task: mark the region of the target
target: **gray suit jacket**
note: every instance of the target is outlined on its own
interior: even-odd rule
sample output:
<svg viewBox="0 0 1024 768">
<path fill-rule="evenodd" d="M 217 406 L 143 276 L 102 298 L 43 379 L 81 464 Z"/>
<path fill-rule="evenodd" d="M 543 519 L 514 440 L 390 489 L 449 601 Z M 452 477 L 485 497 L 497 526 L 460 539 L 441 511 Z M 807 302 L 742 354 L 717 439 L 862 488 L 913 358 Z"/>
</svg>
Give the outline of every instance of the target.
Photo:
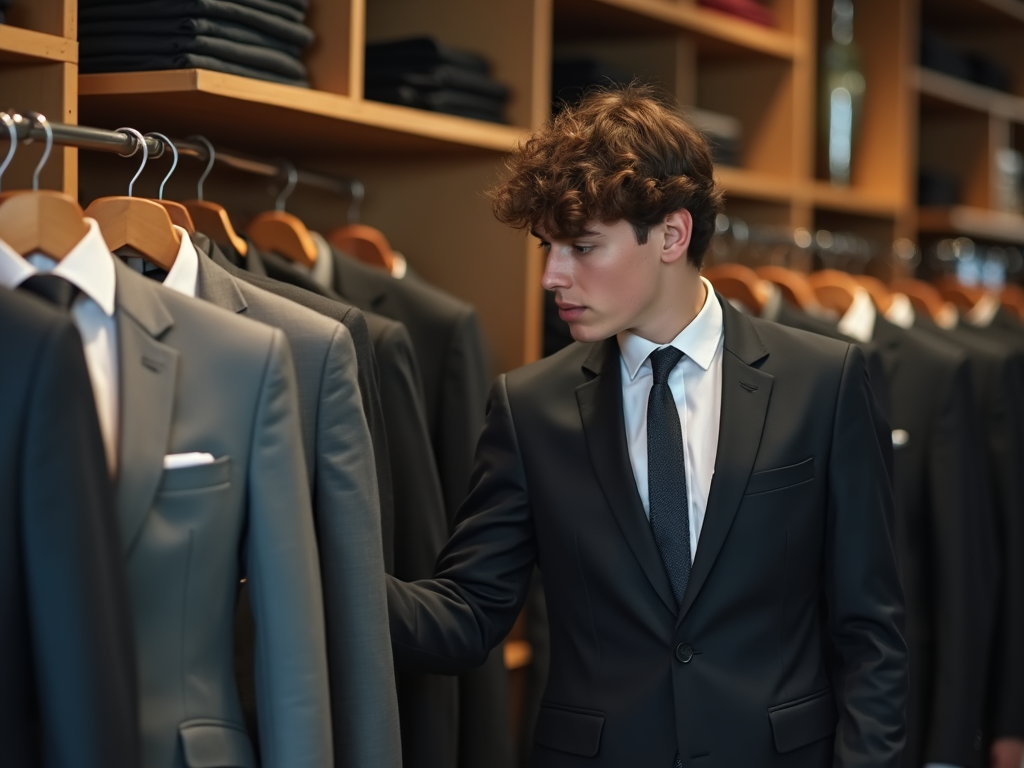
<svg viewBox="0 0 1024 768">
<path fill-rule="evenodd" d="M 326 615 L 335 759 L 336 766 L 400 767 L 401 763 L 398 711 L 387 615 L 378 495 L 372 448 L 357 381 L 355 351 L 351 335 L 342 324 L 235 278 L 208 258 L 209 242 L 195 235 L 199 249 L 198 298 L 286 332 L 296 367 L 304 449 L 317 533 Z"/>
<path fill-rule="evenodd" d="M 262 764 L 268 768 L 323 768 L 333 761 L 323 611 L 317 550 L 303 459 L 295 375 L 285 334 L 160 287 L 116 260 L 116 313 L 120 349 L 121 427 L 116 503 L 130 589 L 138 657 L 143 765 L 147 768 L 195 768 L 226 765 L 255 768 L 254 755 L 243 722 L 232 665 L 232 626 L 239 579 L 248 577 L 258 635 L 257 658 Z M 208 451 L 216 460 L 208 464 L 164 471 L 164 455 Z"/>
</svg>

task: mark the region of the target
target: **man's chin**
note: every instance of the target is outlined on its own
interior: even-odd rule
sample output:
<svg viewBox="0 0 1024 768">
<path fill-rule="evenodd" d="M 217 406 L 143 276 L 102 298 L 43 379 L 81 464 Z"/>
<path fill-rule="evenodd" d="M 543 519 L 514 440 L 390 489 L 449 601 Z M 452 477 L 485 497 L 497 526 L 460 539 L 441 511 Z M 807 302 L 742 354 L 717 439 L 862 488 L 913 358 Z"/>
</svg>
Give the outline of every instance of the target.
<svg viewBox="0 0 1024 768">
<path fill-rule="evenodd" d="M 575 341 L 583 343 L 591 343 L 603 340 L 614 334 L 598 328 L 574 323 L 569 325 L 570 334 Z"/>
</svg>

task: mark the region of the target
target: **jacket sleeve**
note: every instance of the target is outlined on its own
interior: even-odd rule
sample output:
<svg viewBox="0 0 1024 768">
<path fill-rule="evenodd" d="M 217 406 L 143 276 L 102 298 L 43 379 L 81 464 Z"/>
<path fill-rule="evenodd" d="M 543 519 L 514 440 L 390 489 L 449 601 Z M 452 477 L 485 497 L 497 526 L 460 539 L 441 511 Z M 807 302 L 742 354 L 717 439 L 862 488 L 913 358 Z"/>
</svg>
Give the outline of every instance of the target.
<svg viewBox="0 0 1024 768">
<path fill-rule="evenodd" d="M 499 377 L 493 388 L 488 403 L 484 429 L 480 438 L 468 496 L 459 513 L 453 535 L 440 554 L 433 579 L 407 584 L 388 577 L 388 603 L 395 663 L 401 669 L 454 675 L 481 664 L 489 653 L 509 632 L 521 609 L 536 556 L 535 537 L 524 467 L 522 462 L 504 376 Z"/>
<path fill-rule="evenodd" d="M 335 760 L 337 766 L 373 766 L 401 768 L 398 713 L 387 616 L 377 483 L 370 436 L 360 400 L 353 341 L 348 331 L 338 324 L 323 370 L 318 411 L 314 505 L 325 605 Z"/>
<path fill-rule="evenodd" d="M 902 634 L 905 607 L 895 557 L 892 490 L 888 480 L 886 450 L 891 454 L 891 443 L 879 442 L 877 423 L 884 420 L 873 398 L 861 350 L 851 345 L 845 361 L 836 404 L 828 473 L 828 504 L 823 568 L 828 631 L 835 659 L 833 677 L 840 717 L 835 740 L 835 768 L 899 768 L 906 735 L 905 710 L 908 693 L 908 652 Z"/>
<path fill-rule="evenodd" d="M 322 768 L 333 763 L 323 604 L 318 556 L 302 446 L 296 382 L 289 348 L 283 333 L 275 328 L 263 375 L 253 432 L 248 481 L 247 577 L 256 629 L 255 669 L 262 763 L 267 768 Z"/>
<path fill-rule="evenodd" d="M 93 395 L 79 337 L 70 322 L 49 335 L 33 384 L 33 401 L 29 404 L 23 453 L 22 540 L 35 673 L 48 765 L 88 768 L 133 768 L 140 764 L 138 733 L 134 637 L 124 565 L 114 513 L 115 507 Z"/>
</svg>

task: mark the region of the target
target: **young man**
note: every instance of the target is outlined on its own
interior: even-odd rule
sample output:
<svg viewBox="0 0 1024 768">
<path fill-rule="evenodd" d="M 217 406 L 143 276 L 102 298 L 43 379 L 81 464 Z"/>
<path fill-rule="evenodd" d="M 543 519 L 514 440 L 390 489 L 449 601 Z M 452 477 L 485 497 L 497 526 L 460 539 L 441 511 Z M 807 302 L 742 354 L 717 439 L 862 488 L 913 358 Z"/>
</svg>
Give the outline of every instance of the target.
<svg viewBox="0 0 1024 768">
<path fill-rule="evenodd" d="M 454 674 L 480 663 L 505 636 L 519 613 L 534 563 L 542 569 L 551 627 L 551 670 L 535 733 L 534 767 L 899 768 L 903 738 L 908 659 L 901 634 L 902 598 L 893 552 L 888 430 L 874 404 L 860 351 L 846 344 L 744 317 L 719 298 L 698 272 L 721 204 L 707 146 L 683 120 L 639 88 L 595 93 L 565 111 L 512 154 L 508 176 L 492 194 L 497 217 L 539 236 L 547 261 L 543 278 L 578 344 L 499 378 L 492 389 L 470 493 L 431 581 L 387 583 L 393 650 L 398 668 Z"/>
</svg>

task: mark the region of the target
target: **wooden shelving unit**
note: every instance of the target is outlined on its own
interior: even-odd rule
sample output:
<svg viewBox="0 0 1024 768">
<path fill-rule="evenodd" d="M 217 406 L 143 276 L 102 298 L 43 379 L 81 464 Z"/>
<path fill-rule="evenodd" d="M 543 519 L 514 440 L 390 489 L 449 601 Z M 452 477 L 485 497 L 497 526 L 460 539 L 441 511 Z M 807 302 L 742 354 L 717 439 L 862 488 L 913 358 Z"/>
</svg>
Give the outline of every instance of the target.
<svg viewBox="0 0 1024 768">
<path fill-rule="evenodd" d="M 54 62 L 78 64 L 78 46 L 77 41 L 54 35 L 7 25 L 0 25 L 0 62 L 15 64 L 40 63 Z"/>
<path fill-rule="evenodd" d="M 964 206 L 926 207 L 918 209 L 917 227 L 920 232 L 928 234 L 954 236 L 964 236 L 989 241 L 1024 244 L 1024 216 L 1013 213 L 1006 213 L 987 209 Z"/>
<path fill-rule="evenodd" d="M 935 109 L 949 108 L 967 110 L 1024 123 L 1024 98 L 955 78 L 943 73 L 922 68 L 916 68 L 914 72 L 914 80 L 921 97 L 923 107 Z"/>
</svg>

